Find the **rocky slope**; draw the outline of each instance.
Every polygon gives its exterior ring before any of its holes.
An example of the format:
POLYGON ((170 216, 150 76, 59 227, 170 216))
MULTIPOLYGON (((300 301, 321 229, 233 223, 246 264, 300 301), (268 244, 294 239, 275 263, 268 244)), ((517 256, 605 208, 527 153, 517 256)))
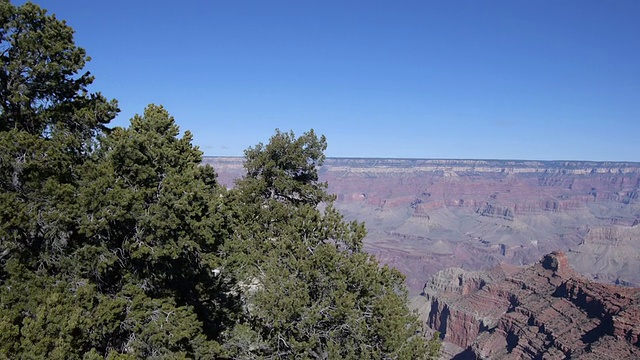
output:
POLYGON ((566 255, 562 252, 554 252, 543 257, 537 264, 527 267, 518 267, 502 264, 484 272, 467 272, 460 269, 448 269, 438 272, 424 287, 421 305, 425 320, 429 326, 440 331, 446 340, 464 350, 453 358, 506 359, 629 359, 640 358, 640 289, 601 284, 590 281, 573 270, 566 255))
MULTIPOLYGON (((337 195, 336 207, 350 219, 365 220, 369 234, 365 240, 365 248, 383 261, 398 268, 406 274, 409 287, 413 294, 419 294, 426 278, 447 267, 458 267, 467 270, 481 270, 504 262, 516 265, 531 264, 545 254, 558 249, 566 251, 575 269, 587 276, 604 282, 634 285, 640 284, 640 163, 536 161, 374 159, 327 159, 320 173, 322 180, 329 182, 329 191, 337 195)), ((221 182, 229 185, 242 174, 242 158, 206 158, 217 170, 221 182)))

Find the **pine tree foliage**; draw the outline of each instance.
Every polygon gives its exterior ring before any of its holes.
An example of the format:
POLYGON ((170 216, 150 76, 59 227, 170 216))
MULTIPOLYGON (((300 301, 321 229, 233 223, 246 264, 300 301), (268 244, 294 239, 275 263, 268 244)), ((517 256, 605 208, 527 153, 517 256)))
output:
POLYGON ((73 39, 73 29, 54 17, 46 15, 46 11, 31 3, 18 7, 14 6, 3 0, 0 4, 0 44, 2 69, 0 76, 3 85, 0 91, 0 105, 2 109, 0 116, 0 130, 5 131, 12 129, 24 131, 30 134, 52 137, 54 132, 61 131, 73 132, 74 137, 88 140, 100 129, 114 117, 115 103, 110 103, 98 93, 88 93, 87 88, 94 80, 89 72, 76 76, 83 68, 88 58, 84 49, 77 47, 73 39))
MULTIPOLYGON (((34 267, 31 261, 19 256, 9 256, 3 269, 8 276, 0 291, 3 306, 0 327, 8 327, 4 356, 11 357, 80 358, 86 354, 101 356, 131 356, 135 358, 171 357, 210 357, 218 352, 216 338, 231 323, 236 306, 228 284, 212 272, 221 263, 215 251, 224 238, 223 218, 219 215, 222 204, 212 168, 200 166, 201 152, 191 145, 191 136, 187 131, 181 139, 175 122, 162 107, 151 105, 143 115, 134 117, 129 129, 117 128, 101 140, 99 148, 80 167, 78 185, 68 190, 74 204, 63 212, 75 225, 65 227, 67 233, 64 245, 57 249, 44 249, 40 257, 48 259, 34 267), (67 324, 67 315, 77 318, 67 324)), ((3 246, 10 247, 14 241, 3 236, 3 246)))
POLYGON ((318 182, 318 168, 325 159, 324 152, 327 146, 326 139, 323 135, 319 139, 313 130, 296 138, 293 132, 285 133, 276 130, 276 134, 271 137, 269 144, 265 145, 261 143, 245 151, 245 167, 247 174, 242 184, 243 188, 250 190, 254 195, 258 195, 264 198, 280 200, 295 204, 317 204, 330 198, 326 193, 327 184, 318 182))
POLYGON ((423 340, 416 317, 408 310, 402 275, 363 252, 364 224, 345 221, 332 205, 334 197, 326 193, 327 184, 319 181, 318 169, 324 160, 327 139, 310 131, 301 136, 277 131, 267 144, 259 144, 246 150, 246 175, 231 191, 218 185, 213 168, 201 164, 202 155, 188 131, 181 133, 173 118, 162 106, 150 105, 125 128, 107 128, 109 122, 118 113, 117 104, 87 90, 94 77, 81 71, 89 57, 73 42, 73 29, 32 3, 16 6, 0 0, 0 253, 0 359, 127 359, 150 358, 164 359, 209 358, 419 359, 440 351, 423 340))
POLYGON ((234 188, 237 221, 233 227, 232 241, 227 244, 228 261, 240 282, 238 288, 243 294, 245 312, 242 326, 236 327, 225 343, 226 349, 236 358, 300 358, 362 359, 395 358, 413 359, 426 357, 425 343, 420 336, 417 318, 407 309, 406 292, 402 286, 404 278, 397 270, 382 266, 371 256, 362 251, 362 239, 366 233, 363 224, 345 221, 332 206, 333 197, 325 192, 326 184, 318 182, 318 166, 323 163, 326 140, 310 131, 297 138, 293 134, 277 131, 267 145, 260 144, 245 151, 247 175, 234 188))
POLYGON ((104 127, 118 112, 115 101, 108 101, 98 93, 89 93, 87 88, 94 80, 89 73, 77 75, 88 59, 83 49, 76 46, 73 40, 73 30, 62 21, 47 15, 46 11, 31 3, 16 7, 3 0, 0 4, 0 123, 0 205, 0 237, 14 239, 11 243, 2 243, 0 262, 10 253, 32 263, 30 267, 42 267, 54 262, 60 252, 69 243, 74 223, 74 190, 79 176, 78 171, 95 145, 96 136, 104 131, 104 127))

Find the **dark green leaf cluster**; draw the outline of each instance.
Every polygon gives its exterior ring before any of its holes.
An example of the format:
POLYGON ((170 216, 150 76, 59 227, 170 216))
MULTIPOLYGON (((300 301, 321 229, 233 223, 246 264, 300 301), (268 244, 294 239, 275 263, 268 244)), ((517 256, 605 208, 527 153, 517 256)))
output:
POLYGON ((333 197, 326 193, 327 185, 318 181, 318 167, 323 163, 327 140, 311 131, 299 136, 277 131, 267 145, 260 144, 246 151, 246 174, 231 191, 217 184, 214 169, 200 164, 202 156, 187 130, 182 136, 174 120, 162 106, 149 105, 142 115, 136 115, 128 128, 106 128, 118 112, 117 104, 87 90, 93 79, 88 72, 78 76, 88 58, 73 42, 73 30, 32 3, 17 7, 0 0, 0 48, 2 65, 0 91, 0 358, 37 359, 234 358, 410 359, 425 358, 439 351, 423 340, 416 317, 408 311, 402 275, 362 251, 364 224, 345 221, 332 205, 333 197))

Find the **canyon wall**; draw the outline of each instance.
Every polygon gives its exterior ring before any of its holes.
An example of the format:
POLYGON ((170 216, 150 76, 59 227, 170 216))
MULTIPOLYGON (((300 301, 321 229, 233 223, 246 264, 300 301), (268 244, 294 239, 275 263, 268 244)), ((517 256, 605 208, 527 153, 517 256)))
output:
MULTIPOLYGON (((329 158, 320 169, 321 180, 329 183, 329 191, 337 196, 336 207, 350 220, 365 221, 368 231, 364 248, 386 263, 396 267, 407 275, 407 283, 412 294, 420 294, 426 278, 445 268, 456 267, 466 270, 482 270, 503 263, 518 265, 534 263, 542 256, 555 250, 565 250, 574 268, 584 275, 602 282, 635 285, 640 284, 640 163, 603 162, 467 160, 374 159, 329 158)), ((208 158, 203 160, 216 168, 220 182, 229 186, 243 174, 242 158, 208 158)))
POLYGON ((485 359, 566 359, 570 358, 591 359, 640 359, 640 289, 595 283, 580 275, 571 268, 566 253, 554 252, 544 256, 537 264, 526 267, 518 267, 502 264, 484 272, 468 272, 458 269, 446 269, 439 272, 428 281, 423 290, 421 306, 425 314, 424 319, 429 326, 440 331, 446 341, 453 343, 462 351, 452 356, 458 359, 472 358, 485 359))

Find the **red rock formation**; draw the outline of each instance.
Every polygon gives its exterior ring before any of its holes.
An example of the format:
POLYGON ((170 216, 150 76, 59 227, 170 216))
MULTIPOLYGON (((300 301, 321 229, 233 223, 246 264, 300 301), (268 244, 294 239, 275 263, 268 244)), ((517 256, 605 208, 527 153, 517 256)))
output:
POLYGON ((423 293, 429 313, 426 319, 428 325, 442 333, 445 340, 466 349, 458 358, 505 359, 565 359, 569 358, 592 359, 640 359, 640 289, 593 283, 570 268, 566 253, 554 252, 545 256, 535 265, 517 270, 512 267, 500 266, 486 272, 465 272, 459 269, 449 269, 441 271, 426 284, 423 293))

